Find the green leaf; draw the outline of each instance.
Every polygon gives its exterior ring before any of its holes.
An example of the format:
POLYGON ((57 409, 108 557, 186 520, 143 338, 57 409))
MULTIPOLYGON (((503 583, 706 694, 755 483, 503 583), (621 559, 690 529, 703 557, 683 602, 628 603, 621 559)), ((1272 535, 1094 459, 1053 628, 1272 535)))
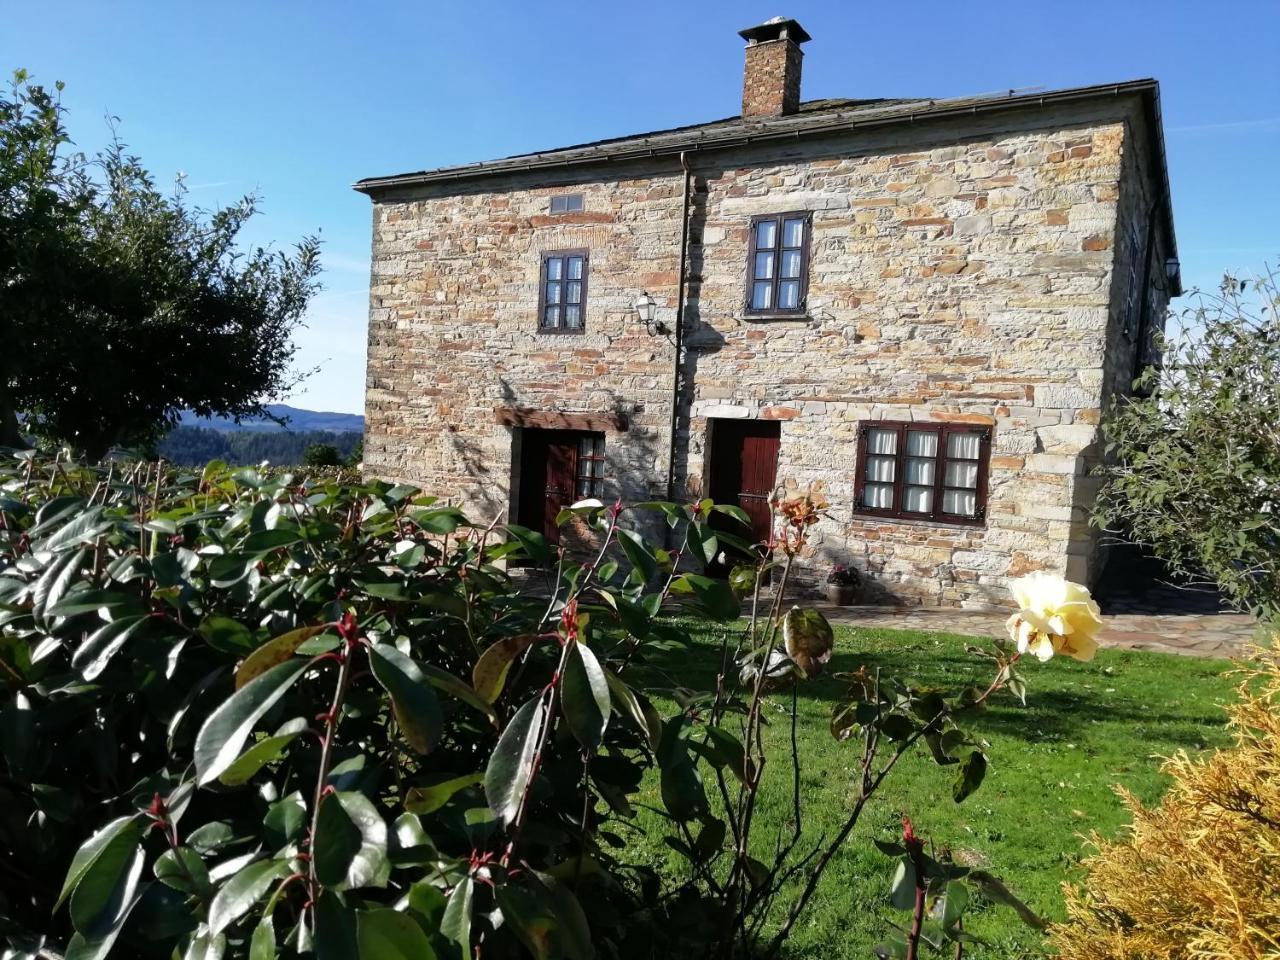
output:
POLYGON ((744 509, 737 505, 723 504, 714 504, 711 509, 715 512, 723 514, 732 517, 744 526, 750 529, 751 523, 750 517, 744 509))
POLYGON ((551 559, 551 551, 546 538, 544 534, 519 525, 509 524, 506 528, 507 532, 518 541, 526 556, 540 567, 549 566, 551 559))
POLYGON ((189 847, 180 847, 164 851, 156 861, 153 867, 153 872, 156 878, 167 886, 185 893, 195 894, 203 899, 207 896, 211 886, 210 876, 206 865, 197 853, 189 847))
POLYGON ((324 890, 317 899, 313 908, 315 955, 318 960, 365 960, 358 950, 355 914, 333 890, 324 890))
POLYGON ((329 624, 302 627, 288 632, 268 641, 248 655, 236 671, 236 689, 241 688, 270 669, 289 660, 303 643, 328 629, 329 624))
POLYGON ((496 888, 495 897, 505 923, 509 925, 523 945, 531 952, 536 960, 549 960, 559 952, 558 923, 553 906, 543 890, 531 885, 527 886, 505 883, 496 888))
POLYGON ((658 566, 656 558, 641 536, 634 531, 626 529, 618 529, 617 534, 618 540, 628 560, 640 574, 644 582, 648 582, 657 574, 658 566))
POLYGON ((419 754, 429 753, 438 743, 443 723, 439 702, 432 687, 415 661, 390 644, 377 644, 369 647, 368 654, 373 674, 391 698, 393 712, 398 726, 412 748, 419 754))
POLYGON ((512 664, 523 652, 540 639, 539 635, 531 634, 506 637, 492 644, 484 650, 473 668, 473 686, 478 695, 485 701, 491 704, 499 697, 512 664))
POLYGON ((914 906, 916 893, 917 872, 909 856, 904 856, 899 861, 891 883, 890 896, 890 902, 893 907, 903 910, 912 910, 914 906))
POLYGON ((334 886, 343 882, 361 846, 361 833, 344 808, 336 792, 330 792, 322 796, 311 846, 316 881, 325 886, 334 886))
POLYGON ((249 628, 235 620, 219 616, 212 616, 205 619, 200 625, 197 631, 211 647, 221 652, 237 655, 245 655, 253 649, 253 637, 249 628))
POLYGON ((595 654, 585 643, 573 642, 569 651, 562 680, 562 691, 564 715, 572 733, 584 747, 593 750, 600 745, 609 719, 611 707, 609 685, 595 654))
POLYGON ((219 934, 251 909, 266 893, 274 881, 288 875, 290 869, 286 863, 270 860, 260 860, 246 866, 225 882, 215 895, 209 907, 208 924, 210 932, 214 935, 219 934))
POLYGON ((615 702, 634 724, 639 732, 644 736, 651 749, 656 749, 661 735, 661 724, 655 728, 650 725, 650 717, 643 707, 637 694, 618 676, 606 668, 604 672, 611 693, 615 702))
POLYGON ((194 755, 198 785, 204 785, 221 775, 236 759, 256 723, 288 690, 308 666, 307 661, 297 660, 279 664, 237 690, 209 715, 196 737, 194 755))
POLYGON ((58 601, 45 609, 45 615, 49 617, 69 616, 101 610, 116 611, 123 609, 141 611, 141 606, 136 596, 115 591, 91 589, 83 589, 68 593, 58 601))
POLYGON ((695 574, 685 574, 673 583, 673 591, 694 594, 702 609, 713 619, 726 622, 736 620, 741 612, 740 603, 724 581, 695 574))
POLYGON ((387 908, 371 908, 357 912, 357 940, 360 960, 434 960, 436 954, 422 929, 416 921, 406 914, 387 908))
POLYGON ((505 827, 514 821, 522 798, 532 776, 532 764, 545 717, 545 698, 539 693, 520 708, 505 728, 489 759, 484 779, 484 787, 489 807, 505 827))
POLYGON ((93 939, 105 935, 122 919, 133 898, 144 863, 144 855, 137 836, 128 830, 113 838, 84 873, 71 895, 69 910, 73 928, 87 938, 93 939))
POLYGON ((57 910, 99 859, 111 848, 113 857, 118 857, 120 848, 128 849, 136 846, 143 834, 135 816, 124 816, 111 821, 86 841, 75 854, 53 909, 57 910))
POLYGON ((337 885, 337 889, 354 889, 366 887, 385 887, 388 881, 391 867, 388 855, 388 832, 386 822, 372 802, 361 793, 343 791, 336 794, 347 816, 356 827, 360 836, 359 847, 347 871, 345 879, 337 885))
POLYGON ((1047 928, 1047 923, 1031 910, 996 877, 986 871, 974 870, 968 876, 968 880, 980 890, 988 899, 1012 908, 1023 922, 1034 929, 1043 930, 1047 928))
POLYGON ((484 714, 496 727, 498 723, 497 715, 492 706, 478 694, 475 689, 459 678, 437 667, 424 663, 417 664, 428 682, 437 689, 445 692, 484 714))
POLYGON ((301 542, 303 538, 297 529, 278 528, 280 529, 263 530, 250 534, 241 544, 240 549, 247 554, 264 554, 279 548, 301 542))
POLYGON ((226 938, 222 935, 202 934, 193 938, 183 956, 183 960, 221 960, 226 950, 226 938))
POLYGON ((233 762, 218 778, 219 782, 228 786, 238 786, 247 782, 266 764, 280 759, 284 754, 289 744, 308 728, 304 718, 296 718, 283 726, 272 736, 259 740, 233 762))
POLYGON ((695 557, 703 568, 713 563, 720 549, 719 541, 714 530, 707 523, 694 521, 689 523, 686 529, 686 542, 687 548, 691 555, 695 557))
POLYGON ((475 773, 442 781, 434 784, 415 786, 409 789, 405 797, 404 806, 405 810, 414 814, 429 814, 442 808, 457 792, 482 782, 484 778, 482 774, 475 773))
MULTIPOLYGON (((307 808, 300 791, 295 791, 285 797, 271 804, 263 821, 268 840, 278 849, 297 839, 306 823, 307 808)), ((194 833, 188 841, 194 842, 194 833)))
POLYGON ((470 935, 474 888, 474 882, 471 876, 467 874, 454 888, 450 895, 440 923, 440 933, 444 938, 460 947, 463 960, 469 960, 471 953, 470 935))
POLYGON ((271 914, 263 917, 255 928, 250 943, 249 960, 275 960, 277 955, 274 923, 271 914))
POLYGON ((940 915, 940 922, 944 930, 950 931, 960 922, 969 903, 969 895, 967 887, 962 882, 952 881, 946 884, 940 915))
POLYGON ((978 789, 984 779, 987 767, 987 763, 984 753, 976 750, 969 753, 960 765, 953 787, 953 798, 956 803, 960 803, 978 789))

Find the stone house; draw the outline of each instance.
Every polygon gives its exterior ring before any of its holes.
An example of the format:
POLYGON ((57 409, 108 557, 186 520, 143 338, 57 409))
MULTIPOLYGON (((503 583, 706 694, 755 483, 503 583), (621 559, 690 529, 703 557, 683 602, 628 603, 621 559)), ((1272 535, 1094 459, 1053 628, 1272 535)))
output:
POLYGON ((1106 557, 1086 519, 1095 490, 1101 412, 1148 361, 1169 297, 1180 293, 1156 82, 1143 80, 1045 92, 1012 92, 947 100, 800 100, 802 45, 810 38, 796 21, 777 19, 748 30, 741 115, 702 124, 462 166, 362 180, 355 186, 374 202, 364 465, 376 475, 417 483, 480 514, 543 529, 561 506, 586 495, 633 500, 708 496, 745 506, 763 536, 769 494, 786 479, 825 482, 831 504, 800 585, 815 587, 834 562, 861 567, 884 595, 914 603, 977 606, 1005 603, 1007 579, 1042 568, 1092 582, 1106 557))

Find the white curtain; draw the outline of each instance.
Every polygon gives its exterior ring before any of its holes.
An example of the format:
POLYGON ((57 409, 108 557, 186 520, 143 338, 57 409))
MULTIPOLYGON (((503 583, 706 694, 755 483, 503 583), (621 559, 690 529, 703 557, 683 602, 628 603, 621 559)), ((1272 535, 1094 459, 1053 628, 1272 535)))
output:
POLYGON ((976 509, 976 491, 967 491, 949 490, 944 492, 943 499, 943 511, 949 514, 970 517, 974 516, 976 509))
POLYGON ((937 455, 938 436, 935 432, 913 431, 907 431, 906 453, 910 456, 916 456, 933 458, 937 455))
POLYGON ((895 454, 897 450, 897 432, 892 430, 872 429, 869 433, 867 444, 868 453, 890 455, 895 454))
POLYGON ((927 513, 931 511, 933 491, 930 487, 909 487, 904 489, 904 504, 903 509, 910 512, 927 513))
POLYGON ((947 457, 961 458, 973 460, 978 460, 981 438, 978 433, 953 433, 948 436, 947 457))
POLYGON ((878 509, 892 509, 893 486, 889 484, 867 483, 864 489, 864 503, 867 508, 878 509))
POLYGON ((978 469, 978 464, 962 461, 951 461, 947 463, 945 475, 945 485, 952 487, 963 487, 973 489, 977 487, 978 469))
POLYGON ((895 479, 895 473, 896 461, 891 457, 872 456, 867 459, 866 472, 866 479, 873 482, 892 483, 895 479))

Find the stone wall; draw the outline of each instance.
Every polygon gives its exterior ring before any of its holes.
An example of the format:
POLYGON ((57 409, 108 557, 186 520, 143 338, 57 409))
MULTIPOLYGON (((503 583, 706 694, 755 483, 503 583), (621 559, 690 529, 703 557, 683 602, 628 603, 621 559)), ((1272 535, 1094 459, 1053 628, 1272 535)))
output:
MULTIPOLYGON (((1137 102, 1118 101, 862 133, 773 147, 693 156, 689 303, 677 474, 688 495, 703 491, 708 431, 719 417, 765 417, 782 421, 778 479, 825 480, 832 495, 831 517, 815 527, 816 551, 799 583, 812 588, 835 561, 866 569, 884 594, 909 602, 986 606, 1005 602, 1007 579, 1040 568, 1088 580, 1097 543, 1086 522, 1102 397, 1118 383, 1117 239, 1130 181, 1146 178, 1131 133, 1137 102), (859 518, 853 512, 856 428, 867 419, 983 422, 993 427, 988 515, 981 527, 859 518), (808 316, 797 320, 754 321, 743 316, 748 223, 753 214, 793 210, 813 211, 808 316)), ((666 474, 673 350, 637 324, 629 306, 642 289, 659 299, 662 319, 673 320, 678 272, 682 173, 670 159, 558 174, 560 182, 516 177, 392 192, 375 202, 365 466, 376 474, 415 482, 491 515, 501 515, 510 503, 518 430, 495 423, 495 407, 620 413, 628 426, 607 436, 608 493, 630 499, 662 495, 666 474), (540 251, 580 247, 591 250, 587 330, 579 335, 544 335, 535 330, 540 251), (583 213, 551 216, 548 198, 567 189, 584 194, 583 213)))

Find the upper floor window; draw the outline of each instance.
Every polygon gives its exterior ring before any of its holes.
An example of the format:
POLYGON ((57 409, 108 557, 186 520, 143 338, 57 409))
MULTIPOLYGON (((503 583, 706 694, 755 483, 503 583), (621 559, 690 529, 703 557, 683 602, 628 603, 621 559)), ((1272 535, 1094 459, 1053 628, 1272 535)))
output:
POLYGON ((588 255, 586 250, 545 251, 542 255, 538 314, 540 330, 544 332, 581 332, 585 325, 588 267, 588 255))
POLYGON ((811 223, 811 213, 790 213, 754 217, 751 222, 746 299, 747 312, 752 314, 803 313, 808 281, 809 238, 811 223))
POLYGON ((583 211, 583 194, 565 194, 550 197, 550 213, 555 214, 578 212, 583 211))
POLYGON ((899 518, 914 518, 956 523, 980 523, 985 519, 991 431, 987 426, 960 424, 931 425, 907 422, 877 421, 863 424, 859 431, 856 493, 858 513, 899 518))

